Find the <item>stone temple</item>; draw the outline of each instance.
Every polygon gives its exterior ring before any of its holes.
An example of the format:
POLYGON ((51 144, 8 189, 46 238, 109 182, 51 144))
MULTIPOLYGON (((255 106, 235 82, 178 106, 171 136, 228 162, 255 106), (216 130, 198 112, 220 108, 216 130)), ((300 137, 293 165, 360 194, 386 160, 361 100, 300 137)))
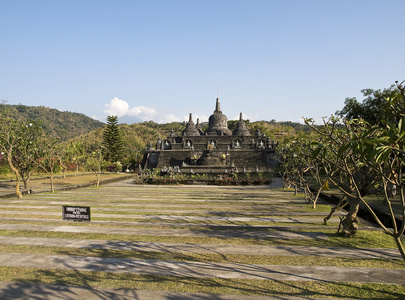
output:
POLYGON ((164 140, 159 137, 154 148, 151 146, 146 149, 142 164, 142 169, 157 169, 165 172, 170 171, 188 174, 199 173, 217 174, 234 173, 269 172, 275 165, 275 154, 276 142, 258 131, 253 134, 251 134, 242 118, 242 112, 236 127, 233 132, 228 127, 227 122, 227 118, 221 111, 219 99, 217 97, 215 110, 209 118, 208 130, 202 131, 198 119, 196 125, 192 119, 192 113, 189 117, 189 120, 181 134, 177 134, 172 131, 164 140))

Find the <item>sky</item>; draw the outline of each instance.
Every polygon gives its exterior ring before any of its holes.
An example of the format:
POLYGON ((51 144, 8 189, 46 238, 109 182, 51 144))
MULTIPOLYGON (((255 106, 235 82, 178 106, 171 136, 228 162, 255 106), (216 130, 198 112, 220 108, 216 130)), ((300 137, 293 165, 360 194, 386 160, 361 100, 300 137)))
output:
POLYGON ((363 100, 361 89, 384 89, 399 81, 405 80, 405 40, 403 36, 405 25, 405 0, 134 0, 0 0, 0 99, 3 103, 50 107, 63 111, 77 112, 105 122, 107 115, 118 115, 121 122, 129 124, 150 120, 160 123, 188 120, 190 112, 195 123, 198 117, 202 123, 214 112, 216 97, 220 99, 222 112, 231 120, 239 119, 239 113, 251 121, 267 120, 302 122, 303 117, 314 118, 318 122, 343 108, 346 96, 363 100))

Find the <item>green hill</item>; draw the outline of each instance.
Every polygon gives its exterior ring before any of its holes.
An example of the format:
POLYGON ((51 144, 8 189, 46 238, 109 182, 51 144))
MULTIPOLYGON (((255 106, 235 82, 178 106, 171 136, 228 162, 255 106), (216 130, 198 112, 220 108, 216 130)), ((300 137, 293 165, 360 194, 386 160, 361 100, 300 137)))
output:
POLYGON ((56 109, 49 108, 42 106, 10 105, 4 104, 0 104, 0 113, 4 113, 11 117, 18 119, 25 119, 29 121, 38 121, 42 122, 42 125, 47 133, 60 137, 62 141, 81 135, 82 135, 105 125, 101 122, 93 119, 83 114, 79 113, 60 111, 56 109))

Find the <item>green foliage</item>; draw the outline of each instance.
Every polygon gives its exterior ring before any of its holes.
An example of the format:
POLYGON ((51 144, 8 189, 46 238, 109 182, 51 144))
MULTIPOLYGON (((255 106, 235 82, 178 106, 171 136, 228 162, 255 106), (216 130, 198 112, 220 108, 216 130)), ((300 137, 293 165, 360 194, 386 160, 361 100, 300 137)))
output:
POLYGON ((262 121, 252 122, 250 123, 247 119, 246 124, 251 133, 254 134, 256 130, 258 130, 271 138, 275 140, 282 141, 285 139, 294 138, 298 136, 306 136, 311 134, 312 131, 307 125, 296 122, 287 121, 281 122, 276 122, 275 120, 267 121, 262 121))
POLYGON ((70 112, 64 112, 42 106, 37 107, 21 105, 12 105, 0 104, 0 113, 4 114, 13 119, 27 120, 41 122, 45 132, 56 137, 60 137, 62 141, 72 138, 79 135, 85 134, 104 125, 102 123, 83 114, 70 112))
POLYGON ((363 119, 372 125, 379 124, 382 120, 389 121, 393 121, 398 113, 394 108, 403 103, 399 89, 393 84, 390 88, 381 90, 364 89, 361 91, 365 98, 359 103, 356 98, 346 98, 344 108, 341 110, 336 112, 336 114, 347 119, 363 119))
MULTIPOLYGON (((142 161, 144 149, 149 142, 157 141, 159 134, 164 135, 168 133, 148 127, 143 123, 141 124, 133 124, 129 125, 125 124, 119 124, 118 126, 121 136, 123 144, 123 154, 120 160, 124 167, 126 168, 132 165, 136 167, 142 161)), ((103 128, 99 128, 84 135, 76 137, 65 142, 67 149, 72 148, 69 152, 69 160, 76 163, 80 166, 84 165, 86 158, 94 152, 98 152, 103 141, 103 128)))
POLYGON ((42 127, 36 122, 33 123, 18 119, 10 118, 4 110, 0 115, 0 128, 2 129, 0 132, 0 153, 10 169, 16 177, 16 195, 23 197, 19 189, 20 179, 24 181, 26 187, 28 181, 31 173, 35 166, 36 162, 39 158, 37 150, 40 145, 40 138, 42 135, 42 127))
POLYGON ((7 163, 5 155, 0 153, 0 173, 1 175, 10 173, 11 171, 7 163))
POLYGON ((5 164, 1 164, 0 167, 0 173, 1 175, 8 174, 11 172, 10 168, 6 165, 5 164))
POLYGON ((364 94, 369 96, 363 103, 363 107, 356 106, 371 123, 363 119, 353 119, 349 112, 346 119, 341 120, 337 117, 333 117, 326 121, 322 129, 313 128, 313 120, 306 120, 307 124, 315 130, 319 135, 317 148, 313 152, 313 156, 322 166, 328 179, 344 193, 350 205, 349 212, 342 222, 344 234, 353 235, 358 231, 355 222, 360 202, 366 207, 377 223, 381 226, 385 233, 393 237, 403 258, 405 259, 405 251, 401 238, 405 230, 404 222, 397 223, 397 219, 405 219, 404 171, 405 163, 405 88, 402 84, 397 84, 396 89, 391 88, 382 92, 378 91, 367 90, 364 94), (381 221, 369 204, 365 196, 374 190, 376 186, 380 190, 391 219, 392 225, 388 226, 381 221), (399 196, 399 210, 394 210, 393 201, 394 196, 399 196), (336 127, 341 122, 345 124, 343 128, 336 127), (371 110, 378 114, 370 114, 371 110))
POLYGON ((36 149, 38 159, 36 162, 38 169, 44 172, 48 175, 50 179, 51 191, 54 192, 54 186, 53 177, 55 173, 61 170, 60 160, 58 158, 64 155, 65 148, 60 145, 58 139, 52 136, 46 135, 44 134, 39 140, 38 146, 36 149))
POLYGON ((103 132, 103 141, 102 143, 103 151, 102 151, 104 159, 108 161, 114 161, 112 162, 120 161, 123 155, 123 143, 120 131, 118 124, 118 116, 107 116, 107 124, 103 132))
POLYGON ((186 124, 186 122, 173 122, 165 124, 159 124, 152 121, 148 121, 150 122, 144 122, 140 123, 140 125, 144 125, 146 127, 154 129, 158 131, 163 134, 166 134, 170 132, 173 128, 174 132, 180 133, 185 128, 186 124))
POLYGON ((233 132, 235 129, 238 123, 238 120, 229 120, 227 125, 228 125, 229 130, 231 130, 233 132))
POLYGON ((313 152, 319 151, 320 147, 316 145, 314 137, 310 136, 304 137, 298 137, 291 139, 286 139, 276 148, 277 156, 279 163, 278 172, 283 179, 284 183, 288 185, 293 185, 296 189, 300 188, 304 190, 307 202, 313 202, 313 208, 316 208, 316 204, 321 190, 325 183, 325 180, 320 175, 320 166, 313 155, 313 152), (316 195, 312 194, 311 186, 316 184, 321 186, 316 195))
POLYGON ((96 153, 92 153, 94 154, 88 156, 85 162, 85 165, 86 171, 90 171, 94 173, 96 173, 103 170, 102 165, 101 158, 96 156, 98 156, 100 155, 96 153))
POLYGON ((215 175, 203 174, 184 174, 180 173, 166 174, 167 173, 162 174, 159 170, 154 169, 154 170, 148 172, 143 176, 139 176, 135 181, 136 183, 159 184, 187 184, 192 183, 197 181, 204 182, 213 185, 227 186, 242 185, 257 185, 270 184, 271 180, 271 175, 266 173, 250 174, 249 173, 245 174, 215 175))

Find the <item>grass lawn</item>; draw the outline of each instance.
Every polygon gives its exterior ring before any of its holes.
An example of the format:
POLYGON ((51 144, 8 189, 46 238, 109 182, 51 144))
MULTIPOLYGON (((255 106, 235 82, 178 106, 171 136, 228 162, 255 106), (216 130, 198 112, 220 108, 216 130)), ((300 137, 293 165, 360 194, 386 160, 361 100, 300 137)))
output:
MULTIPOLYGON (((346 238, 336 234, 338 224, 330 223, 326 226, 321 226, 323 218, 329 213, 330 205, 320 203, 315 210, 305 204, 303 195, 292 197, 292 192, 284 190, 271 190, 265 187, 167 186, 141 186, 127 181, 95 188, 91 187, 53 193, 37 193, 25 196, 22 200, 10 198, 0 200, 0 224, 46 225, 63 228, 99 228, 103 232, 91 233, 44 230, 0 229, 0 236, 25 237, 58 239, 149 242, 158 243, 248 245, 281 246, 339 247, 343 254, 346 248, 396 248, 394 241, 379 230, 360 230, 354 238, 346 238), (303 239, 215 237, 208 234, 219 230, 237 232, 287 231, 324 233, 326 239, 303 239), (92 206, 92 214, 103 214, 102 217, 92 217, 93 222, 68 222, 51 213, 61 212, 61 205, 70 203, 92 206), (170 230, 183 229, 198 232, 204 231, 205 236, 194 236, 115 234, 108 232, 115 228, 146 228, 170 230), (277 222, 277 218, 298 218, 304 222, 277 222), (154 216, 159 217, 166 215, 180 219, 149 219, 144 217, 154 216), (257 221, 260 217, 272 218, 276 221, 257 221), (233 219, 244 216, 253 218, 242 221, 233 219), (319 222, 310 221, 305 222, 305 218, 319 218, 319 222), (228 225, 238 225, 247 227, 232 227, 228 225), (208 229, 206 225, 218 225, 208 229), (229 219, 214 219, 221 216, 229 219), (208 222, 204 217, 213 217, 208 222), (203 217, 195 220, 191 217, 203 217)), ((404 287, 392 284, 304 281, 233 279, 221 278, 198 278, 71 270, 47 269, 45 265, 34 268, 0 266, 0 281, 24 281, 50 283, 66 285, 188 292, 219 294, 260 295, 284 297, 322 297, 362 299, 400 299, 404 294, 404 287)), ((405 269, 405 261, 382 258, 327 257, 312 255, 276 255, 213 253, 199 253, 179 251, 134 251, 119 249, 100 249, 39 245, 25 245, 16 243, 11 245, 0 245, 0 253, 13 253, 142 259, 168 261, 269 265, 313 266, 360 268, 405 269)), ((75 185, 96 179, 94 175, 84 175, 64 181, 60 179, 60 185, 66 184, 75 185)), ((46 179, 39 184, 47 185, 46 179)))

